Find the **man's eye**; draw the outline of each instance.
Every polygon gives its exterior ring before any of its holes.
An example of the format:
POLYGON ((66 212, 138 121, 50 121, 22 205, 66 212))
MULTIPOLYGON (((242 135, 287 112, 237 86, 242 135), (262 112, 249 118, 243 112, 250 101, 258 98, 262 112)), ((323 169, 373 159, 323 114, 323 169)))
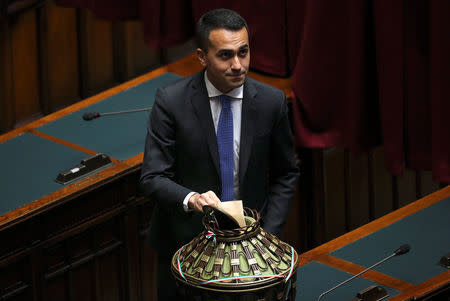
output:
POLYGON ((231 54, 227 53, 222 53, 221 52, 220 57, 224 59, 229 59, 231 56, 231 54))
POLYGON ((241 57, 246 56, 247 52, 248 54, 248 49, 243 49, 239 51, 239 54, 241 57))

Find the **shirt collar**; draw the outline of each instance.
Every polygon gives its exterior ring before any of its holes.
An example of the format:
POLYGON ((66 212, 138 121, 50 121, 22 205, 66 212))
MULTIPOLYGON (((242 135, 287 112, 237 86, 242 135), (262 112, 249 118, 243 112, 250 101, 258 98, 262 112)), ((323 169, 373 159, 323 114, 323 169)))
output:
POLYGON ((204 78, 209 98, 216 97, 223 94, 230 96, 231 98, 238 99, 242 99, 243 97, 243 85, 230 91, 227 93, 223 93, 216 88, 209 80, 207 76, 207 71, 205 70, 204 78))

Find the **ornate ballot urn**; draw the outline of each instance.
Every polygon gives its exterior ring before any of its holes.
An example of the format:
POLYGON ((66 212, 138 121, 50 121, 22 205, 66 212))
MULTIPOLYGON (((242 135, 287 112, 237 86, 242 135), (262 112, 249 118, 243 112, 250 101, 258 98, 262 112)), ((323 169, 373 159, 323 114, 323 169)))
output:
POLYGON ((296 288, 296 268, 298 264, 298 256, 294 248, 283 242, 260 227, 260 214, 255 210, 244 208, 244 217, 246 226, 242 227, 228 214, 216 208, 205 206, 204 211, 203 223, 206 229, 190 242, 178 250, 172 258, 171 269, 178 285, 178 293, 186 300, 240 300, 268 300, 295 300, 296 288))

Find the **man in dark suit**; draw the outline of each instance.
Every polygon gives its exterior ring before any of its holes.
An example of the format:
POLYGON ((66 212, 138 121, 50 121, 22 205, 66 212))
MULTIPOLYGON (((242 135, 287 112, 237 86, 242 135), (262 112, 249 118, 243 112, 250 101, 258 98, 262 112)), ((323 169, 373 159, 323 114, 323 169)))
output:
POLYGON ((204 205, 213 205, 225 200, 242 199, 245 206, 260 210, 264 229, 276 235, 280 235, 289 212, 298 176, 298 171, 294 157, 292 136, 290 130, 285 96, 282 91, 247 77, 250 60, 250 49, 247 25, 241 16, 230 10, 220 9, 211 11, 202 16, 197 25, 198 57, 205 69, 201 72, 182 79, 158 90, 149 121, 141 178, 141 186, 145 194, 156 203, 151 223, 150 243, 159 253, 159 265, 158 278, 165 283, 158 285, 160 300, 171 299, 163 291, 174 292, 162 278, 170 277, 170 260, 175 251, 202 231, 201 212, 204 205))

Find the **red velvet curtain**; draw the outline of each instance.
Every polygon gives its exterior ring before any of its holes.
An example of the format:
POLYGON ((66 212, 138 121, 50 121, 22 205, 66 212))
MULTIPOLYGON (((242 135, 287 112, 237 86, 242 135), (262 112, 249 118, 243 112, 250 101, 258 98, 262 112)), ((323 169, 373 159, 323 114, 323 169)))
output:
POLYGON ((379 144, 378 137, 384 146, 387 167, 395 175, 401 174, 405 166, 419 170, 432 170, 434 181, 450 184, 450 128, 449 124, 450 102, 450 2, 445 0, 430 1, 422 0, 394 1, 390 0, 364 1, 352 0, 333 2, 322 0, 306 0, 297 5, 296 9, 304 18, 296 21, 302 29, 296 39, 297 58, 292 74, 293 90, 295 95, 293 108, 296 140, 300 146, 311 147, 344 146, 355 152, 379 144))
POLYGON ((397 176, 407 166, 418 170, 432 169, 434 181, 450 183, 450 141, 449 137, 450 67, 450 0, 375 0, 371 1, 351 0, 332 1, 322 0, 243 1, 229 0, 56 0, 60 5, 90 8, 96 16, 110 20, 142 18, 146 42, 153 48, 173 46, 192 38, 197 20, 205 11, 220 7, 230 8, 241 14, 249 23, 252 54, 251 68, 270 74, 280 76, 291 76, 293 92, 294 133, 299 147, 319 147, 342 146, 356 152, 366 150, 380 143, 384 145, 387 168, 397 176))
POLYGON ((446 183, 450 183, 450 103, 450 6, 450 2, 446 0, 441 0, 437 1, 430 1, 429 14, 429 77, 427 83, 429 83, 428 97, 430 105, 431 117, 431 130, 423 134, 426 136, 431 136, 431 154, 427 155, 427 159, 422 167, 417 161, 417 168, 427 169, 431 163, 434 180, 446 183))
POLYGON ((173 46, 185 42, 195 34, 194 23, 190 1, 182 0, 138 0, 140 17, 143 23, 144 37, 147 43, 154 49, 156 49, 173 46))
POLYGON ((290 39, 296 43, 294 51, 297 55, 292 74, 292 86, 294 94, 293 106, 296 138, 298 145, 305 147, 318 147, 345 146, 355 151, 359 151, 379 143, 379 132, 378 111, 375 82, 373 40, 369 2, 360 0, 338 1, 312 0, 299 2, 291 0, 290 27, 302 29, 290 39), (299 18, 293 13, 298 11, 303 17, 299 18))

